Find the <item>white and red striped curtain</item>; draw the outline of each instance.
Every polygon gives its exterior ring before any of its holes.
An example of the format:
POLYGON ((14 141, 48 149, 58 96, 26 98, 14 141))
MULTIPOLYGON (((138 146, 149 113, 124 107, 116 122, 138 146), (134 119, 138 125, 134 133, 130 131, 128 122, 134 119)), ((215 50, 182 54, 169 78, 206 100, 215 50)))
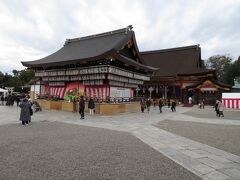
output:
POLYGON ((105 86, 85 86, 85 96, 87 97, 106 98, 108 95, 109 97, 109 87, 105 86))
POLYGON ((64 96, 65 87, 50 87, 50 95, 52 96, 56 96, 60 98, 63 98, 64 96))
POLYGON ((134 90, 132 89, 130 89, 130 97, 134 97, 134 90))
POLYGON ((240 109, 240 98, 223 98, 222 101, 223 99, 223 103, 226 108, 236 109, 240 109))

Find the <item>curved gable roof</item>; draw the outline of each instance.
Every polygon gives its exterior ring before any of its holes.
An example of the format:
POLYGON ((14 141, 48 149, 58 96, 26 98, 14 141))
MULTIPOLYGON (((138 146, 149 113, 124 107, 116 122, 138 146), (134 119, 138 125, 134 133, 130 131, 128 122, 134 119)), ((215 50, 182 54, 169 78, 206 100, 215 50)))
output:
MULTIPOLYGON (((32 61, 22 62, 23 65, 29 67, 50 66, 55 65, 61 63, 76 63, 81 62, 81 60, 87 61, 90 60, 94 60, 103 58, 107 58, 107 57, 117 53, 121 49, 131 40, 133 40, 135 48, 138 52, 137 53, 139 54, 135 39, 134 31, 130 30, 133 28, 131 26, 127 26, 129 27, 117 30, 99 34, 84 37, 80 38, 71 39, 67 39, 63 47, 54 53, 48 56, 38 60, 32 61)), ((145 65, 138 62, 136 62, 136 66, 140 65, 143 66, 145 65)), ((146 69, 150 68, 146 65, 146 69)))
POLYGON ((202 85, 206 82, 210 81, 211 83, 217 85, 218 88, 221 89, 230 90, 232 87, 232 85, 226 84, 219 81, 211 77, 207 78, 209 79, 202 80, 201 82, 185 87, 188 89, 195 88, 197 88, 202 85))

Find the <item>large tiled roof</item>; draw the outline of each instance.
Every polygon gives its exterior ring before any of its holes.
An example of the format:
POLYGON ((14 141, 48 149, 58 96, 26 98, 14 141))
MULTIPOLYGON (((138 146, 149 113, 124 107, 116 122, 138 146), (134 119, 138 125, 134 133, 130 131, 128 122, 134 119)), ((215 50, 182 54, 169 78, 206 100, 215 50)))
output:
POLYGON ((213 72, 212 70, 207 70, 202 68, 201 59, 201 49, 198 45, 194 45, 192 46, 188 46, 169 49, 158 50, 154 51, 150 51, 140 52, 141 55, 144 63, 150 66, 156 67, 160 69, 154 73, 154 76, 170 76, 183 75, 198 74, 202 73, 213 72))
MULTIPOLYGON (((134 44, 137 51, 138 51, 137 44, 136 46, 134 31, 131 30, 131 26, 127 26, 129 27, 117 30, 99 34, 84 37, 80 38, 71 39, 67 39, 63 47, 54 53, 44 58, 32 61, 22 62, 23 65, 29 67, 33 67, 52 66, 62 64, 81 63, 81 61, 86 61, 97 60, 106 58, 110 57, 115 54, 116 55, 123 47, 127 45, 130 40, 132 40, 134 44)), ((139 62, 131 58, 125 58, 125 62, 129 59, 132 61, 129 63, 142 68, 154 70, 155 68, 150 67, 145 65, 141 63, 141 59, 139 62)))

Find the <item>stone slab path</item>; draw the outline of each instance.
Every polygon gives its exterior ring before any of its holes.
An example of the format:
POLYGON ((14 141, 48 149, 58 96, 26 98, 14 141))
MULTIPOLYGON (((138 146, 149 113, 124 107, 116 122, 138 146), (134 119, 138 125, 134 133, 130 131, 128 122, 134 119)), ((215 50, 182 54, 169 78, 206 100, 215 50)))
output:
MULTIPOLYGON (((86 119, 80 120, 78 114, 59 111, 45 111, 34 114, 33 121, 49 121, 53 122, 55 121, 73 124, 109 129, 113 130, 129 132, 156 150, 197 175, 205 179, 214 179, 218 180, 225 179, 240 179, 240 156, 235 155, 207 145, 186 138, 152 126, 165 119, 179 121, 186 121, 208 123, 215 124, 240 126, 240 117, 236 120, 221 119, 199 118, 193 117, 182 113, 189 111, 190 108, 178 107, 176 113, 172 113, 168 108, 164 108, 164 112, 160 114, 157 108, 152 107, 150 113, 129 113, 112 116, 102 116, 98 115, 92 116, 86 115, 86 119)), ((12 123, 16 123, 19 117, 20 108, 14 107, 0 107, 0 125, 12 123)))

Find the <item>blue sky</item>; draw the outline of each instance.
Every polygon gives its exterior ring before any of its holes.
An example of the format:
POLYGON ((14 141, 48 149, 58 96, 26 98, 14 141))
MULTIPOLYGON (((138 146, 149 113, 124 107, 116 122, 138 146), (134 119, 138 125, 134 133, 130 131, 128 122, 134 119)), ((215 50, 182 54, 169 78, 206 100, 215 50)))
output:
POLYGON ((8 72, 14 69, 20 70, 24 68, 19 61, 35 60, 44 57, 56 51, 63 46, 65 39, 79 37, 113 30, 125 27, 131 24, 135 32, 138 45, 140 51, 164 49, 197 44, 200 44, 202 51, 202 58, 205 59, 213 55, 220 54, 230 54, 235 60, 240 54, 240 0, 173 0, 169 1, 163 0, 119 0, 117 1, 105 0, 43 0, 39 1, 31 0, 0 0, 0 72, 8 72))

